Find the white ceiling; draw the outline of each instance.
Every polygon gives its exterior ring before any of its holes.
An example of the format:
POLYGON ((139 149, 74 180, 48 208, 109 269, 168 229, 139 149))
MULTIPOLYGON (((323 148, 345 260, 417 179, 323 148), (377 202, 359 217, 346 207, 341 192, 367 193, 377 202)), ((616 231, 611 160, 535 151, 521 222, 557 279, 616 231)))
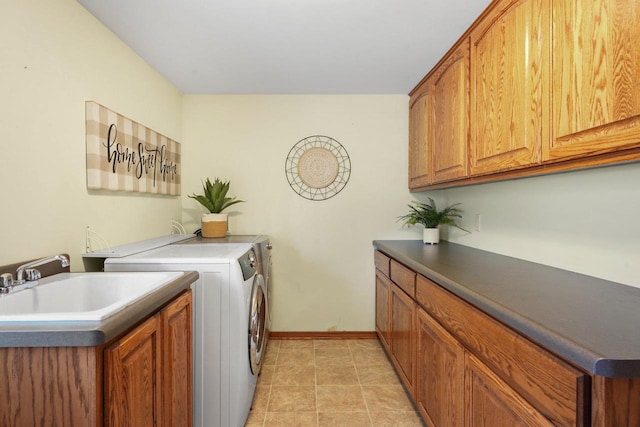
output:
POLYGON ((489 0, 105 0, 77 0, 138 54, 176 86, 184 94, 407 94, 435 64, 491 1, 489 0))

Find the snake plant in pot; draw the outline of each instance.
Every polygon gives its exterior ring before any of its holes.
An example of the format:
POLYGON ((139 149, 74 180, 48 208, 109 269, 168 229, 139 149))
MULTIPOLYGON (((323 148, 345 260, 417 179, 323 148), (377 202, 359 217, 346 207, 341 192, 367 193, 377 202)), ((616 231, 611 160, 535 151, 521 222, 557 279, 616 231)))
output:
POLYGON ((420 224, 424 226, 423 235, 423 242, 426 244, 438 244, 440 239, 439 232, 441 225, 453 226, 467 232, 470 232, 463 228, 457 223, 456 218, 462 218, 461 211, 458 207, 461 203, 456 203, 441 210, 438 210, 433 199, 428 197, 429 203, 415 201, 408 205, 410 211, 405 215, 398 217, 398 221, 404 221, 405 225, 413 225, 420 224))
POLYGON ((218 178, 215 178, 213 184, 208 177, 203 184, 203 194, 200 195, 194 194, 187 196, 193 198, 209 211, 209 213, 203 213, 201 219, 202 225, 201 232, 202 236, 208 238, 225 237, 228 229, 228 214, 221 211, 233 205, 245 201, 236 199, 235 197, 227 197, 230 185, 230 181, 222 181, 218 178))

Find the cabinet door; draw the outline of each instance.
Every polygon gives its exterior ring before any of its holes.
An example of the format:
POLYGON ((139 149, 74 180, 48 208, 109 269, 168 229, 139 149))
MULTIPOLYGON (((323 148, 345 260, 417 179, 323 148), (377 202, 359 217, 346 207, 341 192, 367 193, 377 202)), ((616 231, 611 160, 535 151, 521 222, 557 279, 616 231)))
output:
POLYGON ((430 184, 429 168, 430 166, 428 142, 427 134, 430 127, 428 122, 429 116, 429 95, 430 91, 429 82, 425 82, 419 91, 410 99, 409 114, 409 188, 413 190, 430 184))
POLYGON ((160 378, 161 354, 162 350, 160 338, 160 314, 149 319, 124 337, 113 344, 104 353, 105 388, 104 409, 105 425, 112 427, 117 426, 133 426, 140 427, 161 425, 161 383, 160 378))
POLYGON ((193 346, 192 331, 192 294, 190 290, 170 304, 161 313, 163 328, 163 345, 162 384, 163 406, 164 413, 163 422, 165 426, 192 426, 193 382, 193 355, 192 350, 193 346))
POLYGON ((640 144, 640 50, 637 45, 640 40, 640 2, 623 0, 553 0, 553 136, 550 147, 546 147, 545 158, 551 160, 602 153, 640 144))
POLYGON ((376 273, 376 330, 381 341, 385 348, 388 350, 390 349, 389 339, 390 319, 390 281, 380 273, 376 273))
POLYGON ((465 393, 466 427, 512 427, 550 426, 554 425, 530 404, 520 396, 480 361, 468 353, 465 362, 465 393))
POLYGON ((462 427, 464 423, 463 415, 464 411, 464 349, 461 344, 424 311, 418 308, 417 313, 417 352, 416 401, 419 409, 429 425, 435 427, 462 427))
POLYGON ((432 149, 431 158, 434 184, 463 178, 468 176, 468 145, 469 123, 469 43, 468 38, 436 69, 431 80, 433 81, 431 110, 432 116, 428 141, 432 149))
POLYGON ((549 0, 501 0, 471 33, 471 175, 478 175, 523 168, 540 162, 542 141, 549 138, 550 97, 549 92, 549 0))
POLYGON ((415 386, 415 360, 416 356, 415 349, 415 305, 413 299, 408 296, 399 288, 395 285, 391 283, 391 354, 398 371, 411 395, 414 396, 415 386))

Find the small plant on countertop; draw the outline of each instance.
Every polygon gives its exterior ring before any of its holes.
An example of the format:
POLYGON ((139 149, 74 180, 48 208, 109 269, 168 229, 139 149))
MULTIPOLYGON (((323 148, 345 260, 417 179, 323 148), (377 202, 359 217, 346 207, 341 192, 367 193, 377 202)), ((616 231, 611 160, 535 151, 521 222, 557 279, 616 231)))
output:
POLYGON ((211 213, 220 213, 225 209, 232 205, 245 201, 234 198, 226 197, 228 191, 230 186, 230 181, 224 182, 217 178, 215 178, 213 184, 208 177, 203 184, 203 190, 204 194, 200 195, 194 194, 187 196, 196 200, 211 213))
POLYGON ((446 225, 453 226, 466 232, 470 232, 457 223, 456 218, 462 218, 461 211, 458 207, 461 203, 456 203, 447 207, 442 210, 438 211, 433 199, 428 197, 430 203, 415 201, 408 205, 410 211, 408 214, 398 217, 398 221, 404 221, 405 225, 410 225, 421 224, 426 228, 438 228, 439 225, 446 225))

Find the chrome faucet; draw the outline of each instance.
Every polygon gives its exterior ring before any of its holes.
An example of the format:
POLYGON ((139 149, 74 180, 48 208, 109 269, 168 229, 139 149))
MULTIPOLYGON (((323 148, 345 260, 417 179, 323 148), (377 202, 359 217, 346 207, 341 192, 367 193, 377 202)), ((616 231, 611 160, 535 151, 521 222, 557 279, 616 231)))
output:
POLYGON ((29 281, 38 280, 41 276, 40 272, 35 268, 53 261, 60 261, 62 267, 65 268, 69 266, 69 262, 68 258, 64 255, 58 254, 33 261, 29 263, 23 265, 19 267, 16 271, 16 282, 21 283, 25 281, 23 277, 26 273, 26 280, 29 281))
POLYGON ((28 289, 38 285, 38 281, 41 277, 40 271, 34 268, 58 260, 63 268, 69 267, 69 260, 65 255, 59 254, 43 258, 25 264, 19 267, 16 271, 16 278, 14 281, 11 273, 4 273, 0 275, 0 295, 28 289))

